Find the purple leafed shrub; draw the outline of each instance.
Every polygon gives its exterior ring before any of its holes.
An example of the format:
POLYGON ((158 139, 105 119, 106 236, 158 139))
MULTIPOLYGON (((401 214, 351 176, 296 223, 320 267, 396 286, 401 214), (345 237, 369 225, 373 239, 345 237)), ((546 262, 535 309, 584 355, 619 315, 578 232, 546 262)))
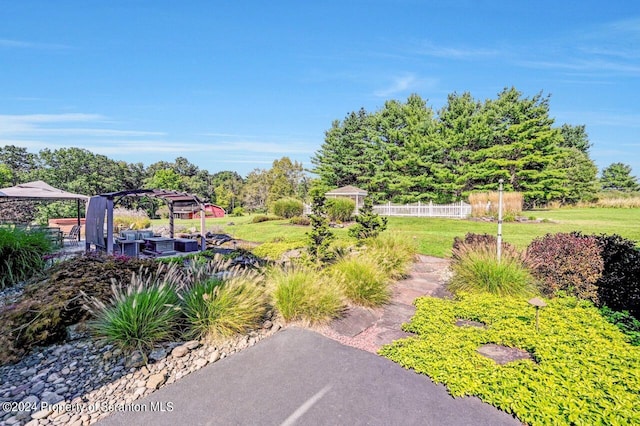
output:
POLYGON ((534 277, 539 280, 540 288, 545 296, 553 297, 561 292, 598 303, 598 289, 596 284, 602 275, 604 264, 601 254, 601 248, 595 237, 574 234, 559 233, 555 234, 548 234, 532 241, 527 250, 527 261, 534 277))

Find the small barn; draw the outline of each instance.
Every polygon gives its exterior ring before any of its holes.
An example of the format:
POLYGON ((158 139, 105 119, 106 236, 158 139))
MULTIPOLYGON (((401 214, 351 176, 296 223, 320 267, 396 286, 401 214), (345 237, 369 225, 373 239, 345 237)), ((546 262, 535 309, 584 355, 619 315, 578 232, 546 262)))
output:
POLYGON ((361 189, 354 186, 349 185, 343 187, 332 190, 326 193, 325 196, 328 198, 340 198, 340 197, 352 199, 356 205, 355 210, 356 214, 364 204, 364 199, 369 193, 365 190, 361 189))
MULTIPOLYGON (((196 219, 200 217, 200 211, 199 206, 190 204, 181 205, 177 203, 174 206, 173 214, 175 219, 196 219)), ((205 217, 212 217, 216 218, 225 216, 225 212, 223 208, 213 204, 208 203, 204 204, 205 217)))

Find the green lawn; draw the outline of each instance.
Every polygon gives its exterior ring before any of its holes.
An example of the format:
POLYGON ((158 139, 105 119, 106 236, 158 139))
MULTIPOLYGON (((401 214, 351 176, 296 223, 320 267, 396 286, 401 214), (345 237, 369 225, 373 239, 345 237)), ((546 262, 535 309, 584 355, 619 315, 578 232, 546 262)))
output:
MULTIPOLYGON (((504 223, 503 228, 503 240, 523 248, 534 238, 550 233, 578 231, 588 234, 618 234, 631 240, 640 241, 640 209, 586 208, 563 208, 565 209, 543 210, 525 212, 524 216, 548 220, 541 223, 504 223)), ((434 218, 400 217, 390 217, 388 232, 394 232, 416 241, 419 253, 441 257, 449 256, 454 236, 464 236, 467 232, 497 234, 497 224, 478 221, 434 218)), ((305 233, 311 228, 291 225, 285 220, 264 222, 255 224, 250 223, 252 216, 206 219, 206 229, 216 228, 237 238, 266 244, 263 250, 276 256, 280 253, 292 248, 304 246, 306 241, 305 233)), ((334 232, 339 242, 347 243, 352 240, 345 229, 335 228, 334 232)), ((199 228, 199 220, 176 220, 176 227, 199 228)), ((153 220, 154 225, 166 224, 168 220, 153 220)))

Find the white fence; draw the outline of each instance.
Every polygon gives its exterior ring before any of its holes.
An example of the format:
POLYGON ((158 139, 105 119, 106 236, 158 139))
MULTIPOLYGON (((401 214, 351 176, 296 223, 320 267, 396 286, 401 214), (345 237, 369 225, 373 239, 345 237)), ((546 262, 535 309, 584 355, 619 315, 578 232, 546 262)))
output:
POLYGON ((402 216, 425 217, 437 217, 460 218, 465 218, 471 215, 471 206, 461 201, 456 203, 441 205, 431 203, 417 203, 401 205, 390 204, 374 205, 373 209, 375 213, 385 216, 402 216))
MULTIPOLYGON (((383 216, 402 216, 425 217, 465 218, 470 216, 472 209, 470 205, 461 201, 456 203, 441 205, 430 203, 418 203, 399 205, 390 203, 373 206, 374 212, 383 216)), ((311 207, 305 203, 304 210, 304 214, 311 214, 311 207)))

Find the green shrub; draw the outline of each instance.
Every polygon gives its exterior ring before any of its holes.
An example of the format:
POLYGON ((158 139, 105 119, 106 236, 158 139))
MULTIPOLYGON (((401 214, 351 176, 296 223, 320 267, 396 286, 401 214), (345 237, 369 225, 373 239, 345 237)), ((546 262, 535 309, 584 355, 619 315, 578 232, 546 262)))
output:
POLYGON ((527 257, 533 276, 539 280, 542 292, 547 296, 552 297, 556 295, 561 291, 579 298, 592 301, 597 304, 598 296, 596 284, 602 273, 604 264, 601 254, 601 250, 595 238, 572 234, 558 233, 553 235, 549 233, 543 237, 534 239, 527 248, 527 257))
POLYGON ((44 232, 34 231, 27 231, 16 228, 10 228, 0 227, 0 289, 7 288, 36 274, 44 269, 46 265, 44 258, 46 254, 51 252, 53 248, 50 240, 44 232))
POLYGON ((381 217, 373 211, 373 201, 371 197, 365 197, 363 206, 358 213, 355 219, 357 223, 350 228, 348 232, 350 236, 354 237, 361 243, 368 239, 376 237, 387 228, 387 217, 381 217))
POLYGON ((540 331, 536 332, 536 310, 523 299, 515 299, 498 296, 468 294, 453 301, 427 297, 416 300, 416 315, 403 329, 418 336, 397 341, 382 348, 380 353, 405 367, 426 375, 436 383, 443 383, 452 396, 477 396, 485 402, 517 417, 520 422, 530 425, 623 425, 640 424, 640 413, 638 406, 640 348, 629 345, 622 333, 604 320, 590 302, 580 301, 572 297, 554 299, 547 301, 548 306, 540 310, 540 331), (523 360, 501 365, 479 354, 477 348, 488 342, 522 349, 530 353, 535 361, 523 360), (486 328, 455 326, 456 319, 471 319, 487 324, 486 328))
POLYGON ((310 193, 312 200, 312 212, 309 216, 311 224, 311 230, 306 233, 307 237, 307 252, 311 261, 319 265, 329 263, 335 259, 335 254, 330 248, 331 242, 335 239, 335 235, 331 232, 326 215, 326 210, 324 190, 320 185, 311 189, 310 193))
POLYGON ((609 322, 617 326, 629 339, 630 344, 636 346, 640 346, 640 322, 627 311, 615 311, 605 306, 600 309, 601 315, 609 322))
POLYGON ((635 242, 624 238, 618 235, 601 235, 595 237, 600 247, 604 264, 602 274, 596 282, 599 303, 618 311, 628 310, 635 318, 640 319, 640 252, 635 246, 635 242))
POLYGON ((381 269, 377 262, 370 258, 353 256, 341 259, 329 268, 329 272, 332 278, 338 282, 342 286, 344 293, 348 300, 355 304, 370 307, 380 306, 389 301, 391 295, 387 277, 381 269))
POLYGON ((260 223, 268 221, 279 220, 283 219, 281 217, 273 216, 261 215, 257 215, 252 218, 251 223, 260 223))
POLYGON ((215 280, 208 280, 203 283, 196 282, 186 290, 186 296, 183 296, 185 313, 188 323, 187 335, 205 337, 214 339, 244 332, 258 326, 266 311, 265 289, 259 284, 260 277, 256 274, 248 271, 241 272, 236 270, 220 283, 215 280))
POLYGON ((277 267, 270 270, 267 276, 267 280, 274 306, 286 321, 293 321, 300 320, 310 323, 316 323, 325 322, 337 316, 343 307, 341 289, 333 282, 321 276, 316 270, 300 267, 281 268, 277 267))
POLYGON ((275 215, 281 217, 288 219, 297 216, 301 216, 304 211, 304 206, 301 200, 291 198, 284 198, 274 202, 272 206, 272 210, 275 215))
POLYGON ((453 256, 451 267, 453 275, 447 285, 449 290, 456 293, 460 292, 487 293, 505 296, 529 296, 537 293, 535 282, 526 265, 525 256, 514 249, 509 249, 502 252, 501 261, 498 263, 496 248, 489 245, 459 243, 453 250, 453 256))
POLYGON ((354 213, 356 205, 354 201, 349 198, 340 197, 342 198, 331 198, 326 200, 327 213, 329 220, 335 222, 346 222, 350 220, 354 213))
POLYGON ((406 276, 414 260, 417 253, 417 248, 415 243, 397 234, 391 234, 387 235, 381 235, 376 238, 368 240, 365 255, 372 258, 390 278, 397 279, 406 276))
POLYGON ((308 226, 312 223, 311 222, 309 218, 305 216, 297 216, 290 219, 290 223, 296 225, 304 226, 308 226))
POLYGON ((244 208, 242 207, 236 207, 232 210, 231 215, 233 217, 240 217, 245 215, 246 213, 244 208))
POLYGON ((96 336, 125 350, 137 350, 146 351, 152 349, 156 343, 169 340, 175 337, 181 314, 178 304, 178 296, 170 280, 162 279, 156 274, 143 273, 132 277, 131 285, 123 289, 114 283, 112 286, 113 296, 110 302, 104 303, 95 297, 91 299, 89 307, 94 317, 89 323, 90 328, 96 336))

